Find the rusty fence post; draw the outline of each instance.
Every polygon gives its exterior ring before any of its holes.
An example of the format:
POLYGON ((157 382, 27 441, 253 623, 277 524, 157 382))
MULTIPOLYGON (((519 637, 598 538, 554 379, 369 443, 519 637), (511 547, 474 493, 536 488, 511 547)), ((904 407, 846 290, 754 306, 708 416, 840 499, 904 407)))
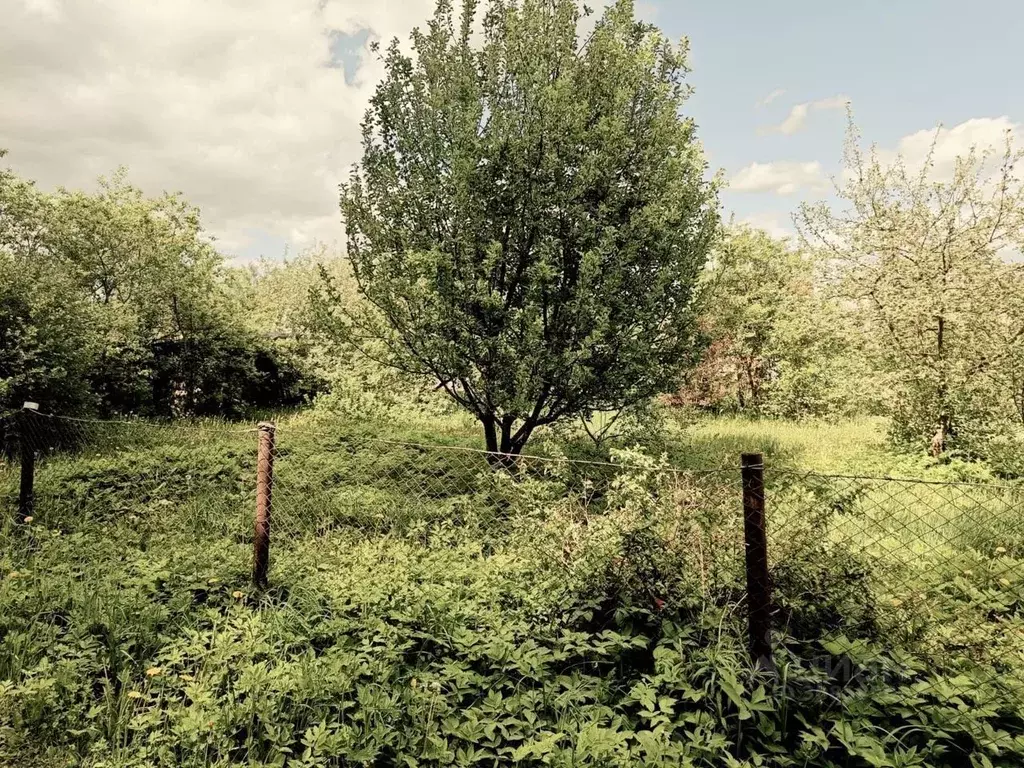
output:
POLYGON ((769 670, 773 668, 770 632, 771 616, 771 592, 768 565, 765 517, 765 497, 762 455, 746 453, 741 455, 741 468, 743 496, 746 585, 748 612, 748 633, 751 656, 759 667, 769 670))
POLYGON ((275 424, 271 422, 260 422, 258 427, 257 487, 254 538, 253 581, 260 588, 267 586, 267 575, 269 564, 269 557, 274 455, 275 439, 275 424))
POLYGON ((33 438, 33 430, 29 425, 34 412, 38 410, 38 404, 31 402, 25 402, 19 415, 17 424, 20 453, 20 478, 17 522, 22 523, 34 515, 34 490, 35 442, 33 438))

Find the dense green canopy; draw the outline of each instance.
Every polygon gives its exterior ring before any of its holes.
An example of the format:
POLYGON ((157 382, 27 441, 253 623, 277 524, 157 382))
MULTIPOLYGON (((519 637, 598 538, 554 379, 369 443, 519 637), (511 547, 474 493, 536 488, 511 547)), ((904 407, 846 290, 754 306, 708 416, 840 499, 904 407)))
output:
POLYGON ((431 376, 483 423, 489 449, 517 453, 536 427, 598 408, 618 408, 670 387, 695 354, 692 292, 718 226, 717 186, 705 178, 707 168, 693 123, 679 114, 685 98, 686 46, 673 47, 655 27, 636 20, 630 1, 612 4, 585 40, 577 33, 582 18, 575 2, 492 2, 484 15, 481 43, 474 41, 475 4, 468 3, 458 24, 450 2, 441 1, 427 30, 413 33, 411 57, 394 41, 383 56, 387 74, 378 87, 364 123, 364 156, 340 195, 350 258, 368 311, 344 311, 339 329, 387 364, 431 376))

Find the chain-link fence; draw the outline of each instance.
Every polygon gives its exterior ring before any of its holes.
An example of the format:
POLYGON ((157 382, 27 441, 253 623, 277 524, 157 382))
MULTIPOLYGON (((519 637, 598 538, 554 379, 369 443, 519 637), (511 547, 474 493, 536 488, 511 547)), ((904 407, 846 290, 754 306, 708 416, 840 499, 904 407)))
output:
POLYGON ((942 673, 953 682, 945 692, 921 687, 914 695, 953 697, 979 693, 977 685, 992 683, 1015 689, 1018 700, 1024 688, 1024 487, 1016 483, 945 482, 846 475, 821 475, 768 468, 766 474, 769 545, 772 555, 773 621, 776 635, 797 647, 813 644, 849 661, 860 655, 871 661, 871 649, 858 638, 872 638, 872 643, 905 662, 901 669, 866 663, 859 671, 861 683, 874 676, 879 684, 893 685, 892 677, 910 684, 927 674, 942 673))
POLYGON ((242 563, 251 551, 256 429, 236 425, 191 423, 156 424, 142 420, 104 421, 53 416, 24 410, 0 421, 0 493, 8 519, 73 534, 78 531, 108 529, 111 536, 130 530, 144 541, 156 536, 170 536, 184 544, 190 540, 223 539, 232 543, 225 556, 237 556, 242 563))
MULTIPOLYGON (((0 484, 6 517, 17 525, 40 524, 67 532, 105 527, 173 547, 199 540, 221 542, 225 558, 246 570, 255 560, 256 580, 273 582, 278 567, 344 570, 351 549, 368 540, 426 547, 462 547, 505 558, 501 578, 528 579, 544 573, 545 587, 576 600, 595 581, 614 585, 615 598, 662 616, 688 616, 712 606, 747 616, 752 650, 784 684, 791 664, 820 664, 820 683, 847 694, 856 688, 872 694, 861 705, 899 707, 913 723, 919 702, 940 699, 954 711, 1024 700, 1024 488, 1014 483, 976 484, 802 473, 762 464, 757 456, 731 467, 684 471, 644 456, 618 462, 570 460, 562 456, 497 456, 454 440, 446 444, 388 440, 367 432, 281 424, 104 422, 53 417, 26 410, 1 421, 4 453, 0 484)), ((422 590, 430 588, 421 574, 409 573, 422 590)))

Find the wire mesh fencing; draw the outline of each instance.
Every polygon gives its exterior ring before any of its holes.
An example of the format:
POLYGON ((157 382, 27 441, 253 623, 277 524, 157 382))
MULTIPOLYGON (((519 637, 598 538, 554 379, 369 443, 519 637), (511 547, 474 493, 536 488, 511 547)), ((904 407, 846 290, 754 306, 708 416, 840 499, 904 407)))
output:
POLYGON ((701 595, 734 594, 743 573, 742 519, 734 513, 739 474, 735 469, 685 472, 655 462, 641 464, 572 460, 560 457, 528 455, 504 456, 456 444, 429 444, 385 439, 365 434, 317 432, 277 427, 274 439, 270 541, 271 573, 275 556, 312 557, 322 566, 344 567, 347 546, 358 540, 401 540, 427 546, 471 544, 485 552, 513 552, 542 564, 563 587, 597 569, 612 567, 623 580, 645 558, 650 572, 641 588, 652 606, 666 603, 671 592, 663 582, 676 576, 692 578, 701 595), (632 560, 616 559, 611 553, 626 547, 633 551, 632 560))
POLYGON ((947 703, 951 711, 1024 698, 1024 487, 1011 483, 975 484, 801 473, 752 462, 702 471, 682 470, 650 457, 616 462, 571 460, 560 456, 499 456, 458 443, 415 443, 342 428, 332 430, 291 424, 100 422, 20 412, 1 420, 4 459, 0 469, 0 497, 15 524, 42 524, 67 533, 91 529, 171 548, 212 541, 240 570, 255 565, 257 581, 273 581, 280 566, 344 570, 353 548, 372 541, 382 554, 390 547, 458 548, 501 563, 498 579, 545 578, 544 587, 570 597, 585 593, 589 583, 613 584, 616 596, 664 617, 683 617, 711 606, 729 606, 746 617, 754 658, 770 657, 783 681, 789 661, 821 664, 821 684, 845 696, 862 689, 865 708, 883 700, 914 717, 915 702, 933 698, 947 703), (24 490, 26 457, 35 464, 27 508, 24 490))
MULTIPOLYGON (((830 681, 866 694, 883 689, 891 706, 904 708, 911 723, 921 702, 936 701, 948 704, 952 713, 999 707, 1024 698, 1024 486, 1012 483, 943 482, 862 476, 819 475, 767 468, 766 472, 769 544, 772 560, 773 626, 779 642, 805 658, 817 655, 830 681)), ((982 743, 995 737, 980 733, 982 743)))
POLYGON ((321 559, 334 548, 344 558, 343 542, 359 539, 402 538, 424 542, 446 536, 473 537, 491 548, 516 537, 529 539, 533 550, 554 565, 572 569, 590 552, 598 535, 640 538, 657 534, 662 545, 694 563, 686 565, 705 590, 732 588, 742 574, 743 520, 734 513, 739 476, 734 468, 684 472, 654 461, 643 464, 577 460, 548 456, 502 456, 462 445, 389 440, 342 430, 331 432, 292 427, 194 422, 104 421, 19 411, 1 422, 4 461, 0 468, 0 491, 13 519, 25 518, 70 532, 92 526, 122 527, 196 540, 224 538, 250 550, 261 528, 272 543, 270 560, 281 551, 304 552, 321 559), (24 510, 24 463, 32 462, 29 508, 24 510), (263 456, 260 443, 270 438, 263 456))
POLYGON ((89 531, 115 537, 123 534, 144 547, 150 542, 176 541, 174 546, 187 547, 190 541, 224 539, 224 556, 243 564, 251 551, 252 521, 255 429, 238 425, 191 423, 160 424, 141 420, 104 421, 56 416, 24 410, 0 421, 0 497, 9 511, 7 520, 48 528, 66 535, 89 531))

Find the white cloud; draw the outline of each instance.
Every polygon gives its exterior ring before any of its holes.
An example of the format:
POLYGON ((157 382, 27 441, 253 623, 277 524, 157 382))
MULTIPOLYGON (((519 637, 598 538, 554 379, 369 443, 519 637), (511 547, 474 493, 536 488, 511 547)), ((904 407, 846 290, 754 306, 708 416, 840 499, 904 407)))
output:
POLYGON ((782 221, 777 215, 770 213, 755 213, 743 217, 738 220, 738 223, 747 225, 754 228, 762 230, 773 237, 781 239, 794 237, 795 233, 790 220, 782 221))
POLYGON ((909 169, 920 170, 933 146, 931 177, 936 180, 946 180, 952 177, 957 158, 967 155, 973 146, 980 152, 991 151, 994 155, 994 159, 1001 160, 1007 135, 1011 136, 1017 147, 1024 143, 1024 126, 1013 122, 1006 116, 991 118, 971 118, 951 128, 939 127, 921 130, 901 138, 894 149, 879 149, 878 157, 885 165, 893 162, 900 155, 909 169))
POLYGON ((802 103, 794 106, 785 120, 777 127, 777 131, 787 135, 794 133, 803 128, 809 111, 810 103, 802 103))
POLYGON ((779 195, 789 195, 801 189, 820 190, 826 186, 826 181, 821 164, 817 161, 803 162, 780 161, 765 163, 754 162, 738 171, 729 181, 730 190, 742 192, 772 192, 779 195))
POLYGON ((812 110, 817 111, 844 109, 850 100, 847 96, 837 95, 815 101, 800 103, 793 106, 785 119, 781 124, 764 130, 769 133, 781 133, 785 135, 791 135, 801 130, 805 127, 808 116, 812 110))
POLYGON ((775 89, 757 103, 757 106, 766 106, 786 93, 785 89, 775 89))
POLYGON ((430 16, 433 0, 301 0, 252 0, 241 4, 227 0, 179 0, 163 3, 111 0, 99 4, 53 0, 0 0, 4 30, 0 56, 0 146, 11 151, 5 161, 43 186, 92 187, 95 177, 127 164, 131 180, 151 194, 178 189, 202 208, 207 226, 229 249, 243 249, 256 230, 300 244, 316 239, 338 240, 341 234, 336 188, 360 153, 360 119, 382 68, 365 48, 356 54, 360 66, 354 76, 330 65, 329 31, 351 34, 369 28, 374 38, 406 37, 410 29, 430 16))

